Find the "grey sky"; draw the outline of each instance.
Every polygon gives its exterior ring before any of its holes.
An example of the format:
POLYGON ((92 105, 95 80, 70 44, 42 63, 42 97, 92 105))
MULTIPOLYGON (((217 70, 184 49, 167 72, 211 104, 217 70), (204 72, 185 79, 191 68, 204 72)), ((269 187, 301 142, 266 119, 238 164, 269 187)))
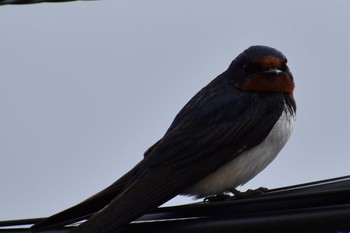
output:
MULTIPOLYGON (((295 97, 298 107, 295 130, 289 142, 274 162, 263 172, 242 188, 277 187, 349 174, 349 116, 350 56, 349 1, 227 1, 205 1, 201 0, 181 1, 131 1, 106 0, 100 1, 51 4, 38 4, 27 6, 0 6, 0 158, 0 219, 11 219, 46 216, 73 205, 110 184, 127 171, 140 160, 145 149, 162 136, 178 111, 196 92, 228 67, 233 58, 250 45, 261 44, 276 47, 286 55, 296 83, 295 97)), ((177 198, 167 204, 179 204, 192 199, 177 198)))

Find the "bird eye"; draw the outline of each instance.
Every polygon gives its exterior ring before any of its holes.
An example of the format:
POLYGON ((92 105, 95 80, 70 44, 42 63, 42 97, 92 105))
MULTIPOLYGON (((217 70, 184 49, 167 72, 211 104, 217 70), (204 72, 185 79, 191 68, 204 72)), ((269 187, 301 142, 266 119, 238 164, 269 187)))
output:
POLYGON ((287 64, 285 62, 282 66, 282 70, 285 71, 287 70, 287 64))
POLYGON ((244 72, 248 72, 249 70, 249 66, 246 64, 244 64, 242 68, 244 72))

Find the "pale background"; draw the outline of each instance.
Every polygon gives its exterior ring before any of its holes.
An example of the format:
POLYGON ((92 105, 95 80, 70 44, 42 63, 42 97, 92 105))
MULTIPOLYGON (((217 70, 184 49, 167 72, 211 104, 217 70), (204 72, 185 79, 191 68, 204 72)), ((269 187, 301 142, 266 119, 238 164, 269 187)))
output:
MULTIPOLYGON (((241 189, 264 186, 271 188, 350 174, 349 141, 350 35, 350 1, 344 1, 237 1, 206 1, 202 0, 176 1, 151 0, 143 1, 105 0, 104 1, 39 4, 23 6, 0 6, 0 17, 0 220, 46 216, 75 204, 108 185, 127 171, 140 160, 145 149, 162 136, 178 111, 196 92, 228 67, 232 59, 250 45, 261 44, 278 48, 288 57, 290 68, 295 78, 298 113, 295 131, 287 145, 272 165, 241 189)), ((177 198, 168 204, 172 205, 192 201, 191 199, 177 198)))

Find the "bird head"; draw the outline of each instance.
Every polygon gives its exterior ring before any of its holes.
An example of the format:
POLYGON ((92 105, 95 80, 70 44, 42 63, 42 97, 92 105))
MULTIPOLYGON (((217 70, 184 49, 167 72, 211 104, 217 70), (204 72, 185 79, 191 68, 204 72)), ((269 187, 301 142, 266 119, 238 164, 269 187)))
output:
POLYGON ((229 78, 231 83, 233 83, 236 88, 244 91, 263 92, 279 92, 292 94, 294 89, 294 82, 293 77, 287 65, 287 58, 279 51, 273 48, 265 46, 251 46, 240 54, 231 64, 228 69, 229 78))

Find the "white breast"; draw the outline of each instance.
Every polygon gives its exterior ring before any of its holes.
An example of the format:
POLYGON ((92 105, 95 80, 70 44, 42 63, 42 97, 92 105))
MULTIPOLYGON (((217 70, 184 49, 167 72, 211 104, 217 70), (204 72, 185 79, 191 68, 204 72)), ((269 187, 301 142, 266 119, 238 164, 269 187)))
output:
POLYGON ((248 151, 243 152, 242 154, 220 168, 214 173, 201 180, 183 193, 185 195, 193 195, 197 197, 201 197, 223 193, 229 189, 235 188, 246 183, 264 169, 268 164, 272 162, 277 155, 281 150, 288 140, 292 132, 295 119, 295 113, 292 114, 284 110, 281 116, 274 126, 269 134, 262 143, 248 151))

